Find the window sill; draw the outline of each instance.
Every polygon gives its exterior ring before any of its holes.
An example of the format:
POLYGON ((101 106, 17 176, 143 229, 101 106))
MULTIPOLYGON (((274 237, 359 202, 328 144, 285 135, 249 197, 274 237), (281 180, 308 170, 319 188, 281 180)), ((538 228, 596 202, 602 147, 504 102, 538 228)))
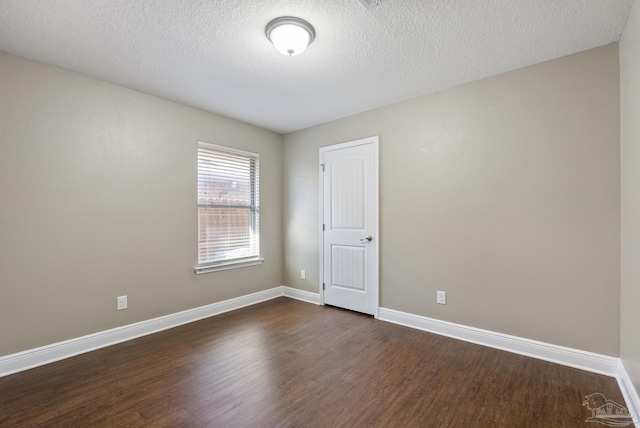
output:
POLYGON ((230 261, 220 262, 215 264, 198 266, 194 267, 194 271, 197 275, 220 271, 239 268, 258 265, 262 264, 265 259, 258 257, 257 258, 234 260, 230 261))

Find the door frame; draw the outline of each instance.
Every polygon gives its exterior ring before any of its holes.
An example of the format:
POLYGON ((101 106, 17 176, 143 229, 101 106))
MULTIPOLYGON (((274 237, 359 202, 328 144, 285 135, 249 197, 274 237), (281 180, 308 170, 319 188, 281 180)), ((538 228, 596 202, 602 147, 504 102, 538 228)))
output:
POLYGON ((375 238, 372 243, 375 247, 375 265, 373 271, 373 281, 374 285, 373 290, 375 303, 374 314, 374 318, 378 319, 379 315, 380 300, 379 302, 380 289, 379 278, 380 255, 379 210, 379 136, 373 136, 352 141, 332 145, 319 148, 319 213, 318 222, 319 244, 319 284, 320 304, 324 306, 324 290, 323 286, 324 280, 324 232, 323 228, 324 210, 324 179, 323 175, 324 161, 324 154, 327 152, 362 145, 372 144, 374 149, 374 205, 375 209, 374 218, 374 228, 375 238))

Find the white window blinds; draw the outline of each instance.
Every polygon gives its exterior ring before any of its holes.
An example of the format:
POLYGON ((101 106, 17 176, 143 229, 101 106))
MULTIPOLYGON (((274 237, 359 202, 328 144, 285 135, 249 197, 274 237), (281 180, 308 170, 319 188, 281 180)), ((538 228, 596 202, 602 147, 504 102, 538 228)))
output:
POLYGON ((259 163, 257 154, 230 149, 201 142, 198 147, 198 266, 216 265, 236 260, 255 258, 259 257, 259 163))

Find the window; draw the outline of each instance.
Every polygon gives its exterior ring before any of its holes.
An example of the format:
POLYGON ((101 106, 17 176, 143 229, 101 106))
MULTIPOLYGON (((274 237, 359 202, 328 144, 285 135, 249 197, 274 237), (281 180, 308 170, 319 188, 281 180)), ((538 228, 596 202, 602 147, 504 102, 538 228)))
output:
POLYGON ((232 149, 200 142, 198 148, 198 264, 195 270, 197 274, 238 267, 248 266, 263 263, 260 257, 259 230, 259 163, 257 154, 232 149))

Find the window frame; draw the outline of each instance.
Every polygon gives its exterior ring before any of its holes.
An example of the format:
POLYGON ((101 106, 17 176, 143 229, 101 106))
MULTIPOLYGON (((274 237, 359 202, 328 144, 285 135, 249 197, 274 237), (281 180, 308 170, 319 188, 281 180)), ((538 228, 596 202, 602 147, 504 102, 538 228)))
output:
MULTIPOLYGON (((252 152, 209 143, 198 140, 197 153, 202 149, 214 151, 251 158, 255 161, 255 167, 251 169, 249 181, 251 185, 250 205, 244 206, 201 204, 197 197, 197 243, 196 264, 193 271, 197 274, 201 274, 262 264, 264 260, 261 255, 259 220, 259 154, 252 152), (200 263, 199 244, 200 246, 200 208, 214 208, 216 207, 223 208, 227 207, 232 208, 244 209, 248 208, 252 211, 250 228, 256 246, 257 254, 248 256, 200 263)), ((197 166, 197 182, 200 178, 200 168, 198 161, 197 166)), ((198 185, 196 185, 196 190, 198 193, 198 185)))

